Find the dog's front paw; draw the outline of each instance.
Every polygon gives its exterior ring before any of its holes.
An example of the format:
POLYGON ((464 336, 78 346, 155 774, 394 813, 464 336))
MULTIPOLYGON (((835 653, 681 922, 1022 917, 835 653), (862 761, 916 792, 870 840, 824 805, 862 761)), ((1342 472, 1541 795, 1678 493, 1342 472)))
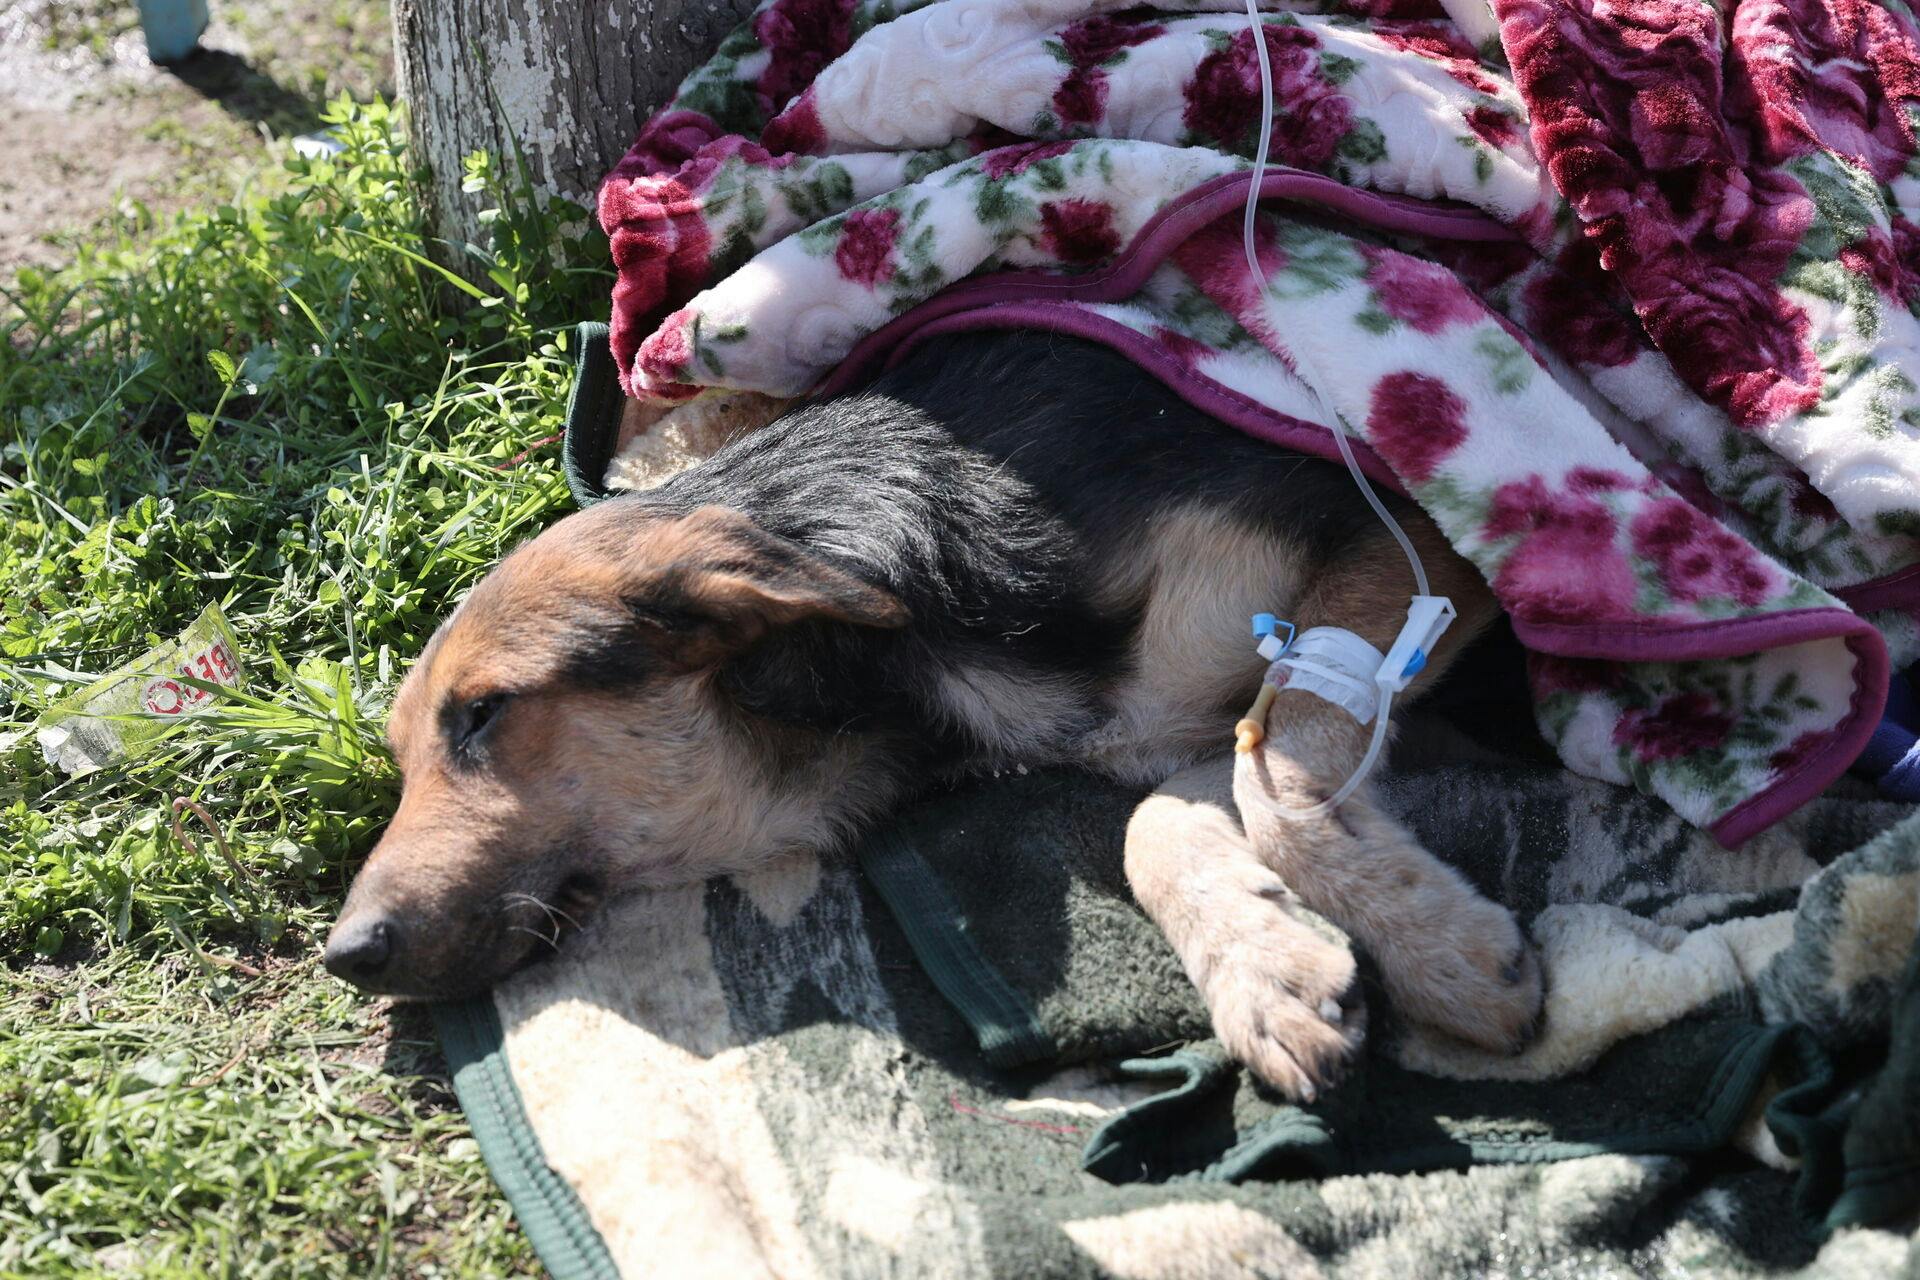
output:
POLYGON ((1536 1034, 1544 998, 1543 973, 1535 951, 1509 910, 1471 892, 1450 904, 1446 914, 1411 932, 1379 955, 1383 980, 1397 1013, 1491 1052, 1514 1055, 1527 1047, 1536 1034))
POLYGON ((1209 943, 1199 984, 1217 1034, 1227 1051, 1270 1085, 1295 1101, 1310 1102, 1338 1080, 1364 1040, 1367 1019, 1352 952, 1344 945, 1324 935, 1284 905, 1263 895, 1250 895, 1251 902, 1209 922, 1209 943))

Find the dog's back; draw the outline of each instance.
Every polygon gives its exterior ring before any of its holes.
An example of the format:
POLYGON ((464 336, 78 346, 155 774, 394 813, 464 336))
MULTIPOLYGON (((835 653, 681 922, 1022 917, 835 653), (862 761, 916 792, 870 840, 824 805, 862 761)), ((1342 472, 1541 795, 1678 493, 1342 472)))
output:
POLYGON ((682 512, 713 502, 737 507, 766 529, 828 555, 898 596, 915 620, 900 634, 817 627, 742 663, 731 678, 738 695, 766 715, 822 725, 908 730, 931 768, 1082 759, 1130 781, 1153 782, 1213 743, 1260 678, 1244 635, 1250 613, 1287 607, 1303 584, 1340 562, 1377 526, 1342 468, 1255 440, 1201 412, 1113 350, 1084 341, 1025 332, 964 334, 934 341, 865 390, 800 408, 636 501, 682 512))

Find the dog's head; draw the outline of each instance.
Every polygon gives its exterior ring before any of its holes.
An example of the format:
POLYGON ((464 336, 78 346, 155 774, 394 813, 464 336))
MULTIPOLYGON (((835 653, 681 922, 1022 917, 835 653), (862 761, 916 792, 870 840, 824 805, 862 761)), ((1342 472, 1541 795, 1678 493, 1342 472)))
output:
POLYGON ((398 811, 355 882, 325 951, 329 970, 371 991, 447 998, 483 989, 550 945, 611 886, 684 883, 828 838, 835 816, 823 810, 825 787, 802 784, 850 746, 755 715, 728 692, 720 672, 797 624, 897 629, 908 615, 897 598, 724 507, 676 513, 636 498, 610 501, 561 521, 503 561, 440 628, 398 692, 388 731, 404 784, 398 811))

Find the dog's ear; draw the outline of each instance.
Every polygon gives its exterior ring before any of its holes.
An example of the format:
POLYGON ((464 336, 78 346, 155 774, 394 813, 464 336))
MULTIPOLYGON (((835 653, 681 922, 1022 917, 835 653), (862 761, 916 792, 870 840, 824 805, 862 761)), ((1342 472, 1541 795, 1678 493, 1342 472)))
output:
POLYGON ((808 620, 828 620, 875 628, 900 628, 909 620, 908 610, 891 592, 864 581, 788 539, 769 533, 740 512, 717 506, 703 506, 657 530, 648 540, 644 556, 621 584, 621 599, 636 624, 657 632, 656 653, 674 665, 689 669, 714 665, 750 647, 773 630, 808 620))

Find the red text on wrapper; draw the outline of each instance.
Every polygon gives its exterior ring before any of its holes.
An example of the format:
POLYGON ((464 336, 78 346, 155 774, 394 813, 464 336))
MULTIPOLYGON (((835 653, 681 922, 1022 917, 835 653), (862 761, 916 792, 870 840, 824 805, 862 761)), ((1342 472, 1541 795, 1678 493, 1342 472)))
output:
MULTIPOLYGON (((198 709, 212 697, 204 690, 168 677, 158 677, 148 682, 142 692, 142 705, 151 715, 174 716, 198 709)), ((231 650, 223 641, 216 641, 203 651, 188 658, 179 668, 181 675, 211 683, 234 685, 238 677, 237 665, 231 650)))

